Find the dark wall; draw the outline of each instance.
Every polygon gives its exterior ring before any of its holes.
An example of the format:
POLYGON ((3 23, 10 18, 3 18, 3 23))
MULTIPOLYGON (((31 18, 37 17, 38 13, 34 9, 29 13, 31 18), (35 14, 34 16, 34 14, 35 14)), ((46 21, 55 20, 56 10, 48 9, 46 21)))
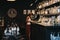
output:
POLYGON ((46 29, 43 27, 45 26, 39 25, 32 23, 31 28, 31 40, 46 40, 46 29))

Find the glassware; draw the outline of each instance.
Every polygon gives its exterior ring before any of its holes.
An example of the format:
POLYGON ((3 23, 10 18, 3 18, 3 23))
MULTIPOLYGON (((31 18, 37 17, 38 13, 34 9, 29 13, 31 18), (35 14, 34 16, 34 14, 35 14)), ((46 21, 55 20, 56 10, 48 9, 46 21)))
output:
POLYGON ((58 32, 51 32, 50 37, 51 40, 60 40, 60 35, 59 37, 60 33, 60 32, 56 33, 58 32))

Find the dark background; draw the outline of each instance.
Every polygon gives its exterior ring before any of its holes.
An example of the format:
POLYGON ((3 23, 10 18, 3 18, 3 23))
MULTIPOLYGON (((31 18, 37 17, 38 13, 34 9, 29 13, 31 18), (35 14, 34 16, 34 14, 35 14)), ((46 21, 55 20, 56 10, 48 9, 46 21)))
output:
POLYGON ((12 19, 8 17, 7 14, 8 10, 11 8, 13 8, 17 10, 17 14, 18 14, 16 18, 13 20, 17 20, 15 21, 19 23, 24 23, 25 21, 25 17, 27 17, 23 15, 23 10, 26 9, 35 9, 36 8, 36 4, 37 4, 43 0, 38 0, 35 4, 35 0, 17 0, 14 2, 9 2, 5 0, 0 0, 0 16, 6 17, 5 18, 6 20, 10 20, 12 19), (31 3, 33 3, 33 6, 30 6, 31 3))
MULTIPOLYGON (((38 0, 35 4, 35 0, 16 0, 15 2, 9 2, 5 0, 0 0, 0 16, 5 18, 5 23, 7 24, 5 26, 8 25, 8 22, 11 22, 15 20, 16 23, 18 23, 20 25, 21 23, 22 25, 25 24, 25 19, 26 19, 26 16, 25 15, 23 15, 23 11, 24 9, 36 9, 36 7, 39 2, 43 1, 43 0, 38 0), (14 19, 12 19, 8 17, 7 13, 10 8, 13 8, 17 10, 17 16, 14 19), (33 3, 33 6, 30 6, 31 3, 33 3)), ((42 27, 41 25, 36 25, 36 24, 33 25, 33 24, 31 25, 31 29, 33 29, 31 30, 32 33, 31 33, 32 36, 31 36, 31 39, 33 39, 33 40, 39 40, 40 39, 42 40, 46 39, 45 37, 49 35, 45 35, 45 32, 46 32, 45 28, 42 27), (36 35, 36 34, 38 34, 36 35), (41 37, 41 38, 40 37, 41 37)), ((46 7, 46 8, 49 8, 49 7, 46 7)), ((55 6, 53 5, 52 7, 55 6)), ((0 32, 3 33, 3 32, 1 32, 2 30, 0 32)), ((49 32, 47 32, 49 34, 49 32)), ((47 39, 48 40, 49 38, 47 39)), ((25 31, 23 30, 23 31, 25 31)), ((45 1, 45 0, 44 0, 45 1)), ((51 7, 51 6, 50 7, 51 7)), ((23 32, 24 33, 24 32, 23 32)))

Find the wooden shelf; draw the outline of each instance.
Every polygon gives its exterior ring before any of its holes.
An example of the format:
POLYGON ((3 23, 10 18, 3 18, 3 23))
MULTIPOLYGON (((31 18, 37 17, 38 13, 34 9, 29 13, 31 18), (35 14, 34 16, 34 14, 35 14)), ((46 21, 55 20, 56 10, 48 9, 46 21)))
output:
MULTIPOLYGON (((47 2, 48 3, 48 5, 43 6, 42 2, 40 4, 42 4, 41 8, 39 8, 39 6, 37 8, 41 9, 57 3, 60 2, 60 1, 58 1, 54 3, 49 4, 49 2, 47 2)), ((38 4, 38 5, 40 5, 38 4)), ((45 1, 46 2, 46 1, 45 1)), ((45 3, 46 4, 46 3, 45 3)))
POLYGON ((47 16, 56 16, 60 15, 60 13, 56 14, 58 13, 54 14, 50 13, 52 14, 40 14, 38 15, 47 16))
POLYGON ((33 23, 44 26, 54 26, 50 24, 50 25, 45 24, 37 22, 38 21, 30 21, 33 23))

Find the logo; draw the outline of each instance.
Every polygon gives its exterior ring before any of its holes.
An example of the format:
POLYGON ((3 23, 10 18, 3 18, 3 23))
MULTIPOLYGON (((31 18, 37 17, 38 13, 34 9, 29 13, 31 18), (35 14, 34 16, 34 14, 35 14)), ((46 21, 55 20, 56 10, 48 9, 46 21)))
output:
POLYGON ((17 15, 17 11, 14 9, 12 8, 8 10, 8 16, 11 18, 15 18, 17 15))

